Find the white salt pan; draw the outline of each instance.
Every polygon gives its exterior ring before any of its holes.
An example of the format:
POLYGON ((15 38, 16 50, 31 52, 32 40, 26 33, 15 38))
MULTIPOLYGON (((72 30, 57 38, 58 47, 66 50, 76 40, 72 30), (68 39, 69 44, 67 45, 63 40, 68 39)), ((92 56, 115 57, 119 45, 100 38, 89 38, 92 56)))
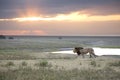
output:
MULTIPOLYGON (((120 48, 93 48, 95 52, 95 54, 100 56, 103 55, 120 55, 120 48)), ((53 52, 51 53, 55 53, 68 54, 76 54, 72 52, 74 51, 70 50, 67 50, 69 51, 59 51, 53 52)))

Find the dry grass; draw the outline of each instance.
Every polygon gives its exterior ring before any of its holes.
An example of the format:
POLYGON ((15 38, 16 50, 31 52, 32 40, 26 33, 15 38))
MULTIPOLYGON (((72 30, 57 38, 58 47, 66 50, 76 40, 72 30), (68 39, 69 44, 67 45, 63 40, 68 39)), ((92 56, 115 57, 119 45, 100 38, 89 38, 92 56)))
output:
POLYGON ((0 80, 118 80, 120 79, 120 75, 119 77, 120 73, 118 72, 117 72, 111 68, 110 67, 108 68, 109 67, 102 69, 97 70, 95 69, 85 69, 81 70, 77 69, 68 70, 62 69, 55 70, 50 68, 40 68, 36 70, 37 69, 33 69, 29 67, 25 67, 27 68, 20 68, 16 70, 12 70, 4 71, 5 72, 1 71, 0 72, 0 80))
POLYGON ((107 65, 111 66, 120 67, 120 61, 115 61, 117 62, 111 62, 107 65))
POLYGON ((111 63, 115 63, 115 64, 119 62, 119 60, 111 60, 111 58, 106 59, 105 57, 103 58, 101 57, 97 59, 93 59, 85 58, 86 59, 81 58, 71 59, 47 59, 33 60, 35 61, 29 60, 17 61, 13 60, 7 61, 7 59, 5 63, 5 61, 1 61, 0 64, 6 65, 8 66, 0 66, 6 68, 6 70, 2 70, 2 68, 0 68, 0 80, 119 80, 120 78, 120 69, 117 69, 116 71, 116 67, 112 67, 112 66, 107 64, 111 63), (17 68, 15 68, 17 66, 21 66, 17 68), (72 66, 73 65, 75 66, 72 66), (101 66, 98 66, 99 65, 101 66), (14 67, 14 70, 13 68, 14 67), (7 69, 8 68, 10 69, 7 69), (70 69, 67 69, 68 68, 70 69))

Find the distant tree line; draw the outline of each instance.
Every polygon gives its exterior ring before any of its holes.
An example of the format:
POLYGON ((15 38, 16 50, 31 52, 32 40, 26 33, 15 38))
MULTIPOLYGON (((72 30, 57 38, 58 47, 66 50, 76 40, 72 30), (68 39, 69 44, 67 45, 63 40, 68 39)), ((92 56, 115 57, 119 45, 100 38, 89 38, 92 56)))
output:
POLYGON ((5 39, 7 38, 3 35, 0 35, 0 39, 5 39))
POLYGON ((9 37, 2 35, 0 35, 0 39, 15 39, 11 36, 7 36, 9 37))

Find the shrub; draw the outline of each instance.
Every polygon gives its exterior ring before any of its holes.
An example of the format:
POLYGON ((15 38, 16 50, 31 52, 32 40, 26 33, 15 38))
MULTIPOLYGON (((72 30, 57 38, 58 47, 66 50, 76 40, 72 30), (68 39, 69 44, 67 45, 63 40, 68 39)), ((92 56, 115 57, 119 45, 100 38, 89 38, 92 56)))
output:
POLYGON ((13 66, 16 65, 12 62, 9 62, 5 65, 8 66, 13 66))
POLYGON ((91 61, 90 64, 91 65, 95 67, 96 67, 97 63, 96 65, 96 61, 91 61))
POLYGON ((81 61, 80 64, 81 65, 82 65, 81 61))
POLYGON ((40 66, 45 67, 49 64, 48 63, 47 61, 42 61, 40 64, 40 66))
POLYGON ((27 66, 27 62, 22 62, 21 65, 23 66, 27 66))
POLYGON ((36 66, 43 67, 47 67, 48 66, 48 62, 46 61, 40 61, 40 62, 35 64, 36 66))
POLYGON ((120 67, 120 61, 115 61, 117 62, 112 62, 107 65, 111 66, 120 67))

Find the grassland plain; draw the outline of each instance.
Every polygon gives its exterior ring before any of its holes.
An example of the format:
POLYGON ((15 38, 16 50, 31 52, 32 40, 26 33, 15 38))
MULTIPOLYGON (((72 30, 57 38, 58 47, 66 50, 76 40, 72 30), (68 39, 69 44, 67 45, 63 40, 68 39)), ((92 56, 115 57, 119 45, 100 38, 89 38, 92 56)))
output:
POLYGON ((83 44, 79 44, 75 41, 68 41, 57 40, 56 42, 51 40, 45 40, 39 41, 41 40, 35 40, 21 39, 19 40, 15 39, 13 40, 0 40, 0 80, 120 80, 120 59, 119 57, 107 56, 103 56, 91 59, 87 56, 84 58, 76 56, 78 55, 70 54, 54 54, 48 52, 59 50, 61 48, 71 48, 75 46, 86 46, 83 44))
MULTIPOLYGON (((95 59, 90 59, 86 57, 85 59, 81 58, 82 57, 70 58, 64 58, 66 55, 62 58, 55 58, 51 59, 47 58, 42 59, 26 60, 0 60, 0 80, 102 80, 119 80, 120 78, 120 59, 118 59, 110 57, 99 57, 95 59)), ((63 55, 62 53, 61 55, 63 55)))
POLYGON ((37 53, 49 52, 59 50, 57 49, 64 48, 70 48, 76 46, 81 46, 77 44, 79 43, 72 42, 68 42, 59 40, 54 41, 52 40, 41 40, 37 39, 39 40, 36 40, 32 39, 34 40, 24 39, 15 39, 11 40, 7 39, 9 40, 0 40, 0 58, 1 60, 18 59, 16 60, 25 59, 32 59, 37 58, 33 56, 29 56, 33 53, 33 55, 37 53))

